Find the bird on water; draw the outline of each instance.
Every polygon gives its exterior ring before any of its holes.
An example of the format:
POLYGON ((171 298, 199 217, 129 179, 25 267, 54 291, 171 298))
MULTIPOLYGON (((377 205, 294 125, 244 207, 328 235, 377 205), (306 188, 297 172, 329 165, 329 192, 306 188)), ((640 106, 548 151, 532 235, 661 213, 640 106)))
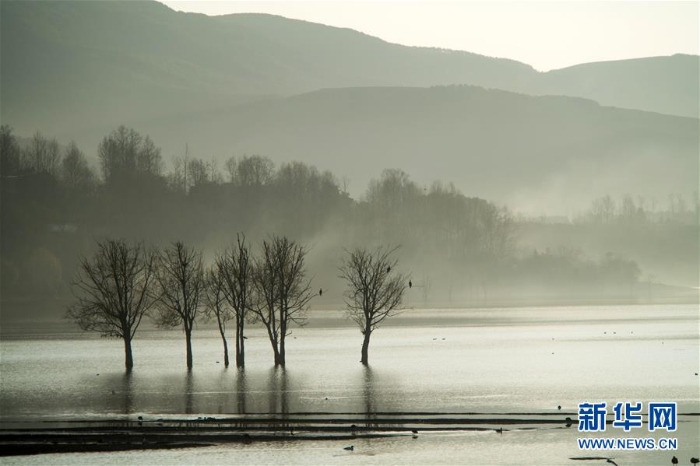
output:
POLYGON ((695 457, 694 457, 690 459, 691 464, 696 464, 700 463, 700 459, 699 459, 695 457))
POLYGON ((412 282, 410 279, 408 283, 409 284, 409 288, 412 288, 412 282))
POLYGON ((344 450, 351 451, 355 450, 354 449, 354 445, 349 445, 351 446, 344 447, 344 450))
POLYGON ((320 290, 319 288, 319 296, 322 296, 323 292, 323 291, 322 287, 320 290))

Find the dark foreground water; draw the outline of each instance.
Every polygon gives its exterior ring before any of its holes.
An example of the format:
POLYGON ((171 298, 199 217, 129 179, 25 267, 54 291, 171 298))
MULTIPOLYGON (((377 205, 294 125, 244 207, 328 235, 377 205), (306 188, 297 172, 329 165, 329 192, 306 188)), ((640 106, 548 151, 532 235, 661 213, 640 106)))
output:
MULTIPOLYGON (((244 372, 223 367, 222 346, 216 329, 201 329, 194 336, 194 371, 185 371, 184 338, 180 331, 143 330, 134 343, 135 371, 124 375, 122 341, 19 324, 13 329, 4 328, 0 349, 0 404, 3 429, 60 421, 153 418, 173 419, 252 414, 339 413, 493 413, 505 419, 528 413, 577 417, 577 404, 583 401, 642 401, 677 401, 679 409, 679 431, 665 436, 678 438, 678 452, 579 452, 576 425, 569 429, 553 426, 509 430, 499 435, 493 431, 421 432, 418 438, 406 435, 380 439, 355 439, 355 452, 344 451, 347 442, 307 440, 234 444, 194 449, 71 454, 2 458, 2 464, 94 464, 98 463, 187 464, 328 464, 427 463, 464 464, 605 464, 605 460, 577 461, 568 458, 580 456, 614 457, 617 464, 668 464, 675 454, 687 465, 691 456, 700 456, 700 431, 697 417, 687 414, 700 412, 699 377, 700 337, 698 305, 650 306, 498 309, 480 310, 411 310, 374 334, 370 350, 370 369, 359 365, 361 334, 336 312, 312 311, 309 328, 296 329, 288 339, 287 370, 273 370, 271 349, 262 329, 251 328, 247 342, 247 366, 244 372)), ((627 434, 611 427, 600 437, 654 437, 645 428, 627 434)))

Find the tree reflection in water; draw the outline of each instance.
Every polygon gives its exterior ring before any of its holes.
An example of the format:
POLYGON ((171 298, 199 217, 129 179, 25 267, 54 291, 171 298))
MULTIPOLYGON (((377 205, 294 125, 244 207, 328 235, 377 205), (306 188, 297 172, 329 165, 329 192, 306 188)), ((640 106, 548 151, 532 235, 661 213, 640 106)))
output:
POLYGON ((243 415, 247 414, 246 403, 247 394, 248 390, 248 384, 245 369, 242 367, 238 369, 236 376, 235 386, 236 390, 236 413, 243 415))

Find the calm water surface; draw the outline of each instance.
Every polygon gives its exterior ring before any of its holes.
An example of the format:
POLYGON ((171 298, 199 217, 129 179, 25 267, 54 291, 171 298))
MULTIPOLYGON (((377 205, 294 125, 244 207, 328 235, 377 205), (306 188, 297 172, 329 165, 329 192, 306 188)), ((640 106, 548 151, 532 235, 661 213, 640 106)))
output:
MULTIPOLYGON (((557 406, 575 417, 579 401, 599 401, 678 401, 680 413, 700 413, 698 370, 700 355, 699 314, 697 305, 587 307, 468 310, 412 310, 372 334, 369 370, 358 363, 362 335, 337 312, 313 311, 307 328, 295 329, 288 340, 286 371, 273 370, 270 345, 261 329, 251 328, 247 342, 247 366, 244 372, 223 367, 222 346, 217 330, 201 327, 194 337, 194 371, 185 371, 184 337, 181 332, 144 329, 134 342, 135 371, 128 376, 124 374, 122 341, 77 333, 62 333, 46 327, 33 328, 22 322, 14 328, 4 328, 0 349, 0 403, 3 428, 18 426, 19 422, 87 419, 214 415, 316 412, 343 413, 402 412, 558 413, 557 406)), ((345 452, 337 441, 304 441, 228 445, 201 449, 42 456, 2 459, 6 464, 185 463, 211 464, 230 463, 432 463, 513 464, 513 459, 529 464, 582 464, 567 459, 572 456, 598 456, 598 452, 579 452, 576 445, 577 429, 543 429, 512 431, 500 436, 491 432, 426 433, 415 439, 404 437, 357 441, 355 452, 345 452)), ((698 417, 688 416, 679 429, 680 456, 700 455, 698 417)), ((600 456, 614 456, 619 464, 665 464, 671 455, 664 452, 601 452, 600 456)), ((609 436, 620 436, 617 428, 609 436)))

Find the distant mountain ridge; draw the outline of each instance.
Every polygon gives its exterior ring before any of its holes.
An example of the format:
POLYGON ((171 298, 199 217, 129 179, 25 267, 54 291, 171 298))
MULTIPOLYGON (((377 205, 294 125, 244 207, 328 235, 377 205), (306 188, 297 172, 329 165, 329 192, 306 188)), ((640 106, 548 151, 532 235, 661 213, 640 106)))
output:
POLYGON ((584 97, 592 99, 603 105, 651 111, 673 115, 695 117, 699 117, 700 93, 700 79, 699 75, 700 57, 691 55, 677 54, 672 56, 632 59, 582 64, 544 73, 530 88, 528 92, 538 94, 567 95, 584 97))
POLYGON ((192 155, 205 158, 257 153, 269 156, 275 161, 302 160, 350 179, 350 192, 357 196, 382 169, 396 167, 403 169, 424 186, 435 180, 453 182, 464 194, 484 197, 526 209, 539 203, 559 212, 587 206, 592 198, 608 194, 619 196, 630 194, 665 200, 671 192, 690 193, 697 188, 699 131, 697 119, 600 106, 595 101, 566 97, 538 97, 471 86, 425 88, 391 87, 328 89, 286 98, 243 104, 228 109, 171 119, 164 123, 146 126, 145 130, 169 152, 179 151, 187 141, 192 155))
POLYGON ((239 15, 216 17, 176 12, 156 2, 70 1, 45 2, 2 1, 2 120, 12 121, 20 131, 32 126, 56 133, 69 132, 86 121, 114 124, 136 118, 147 119, 235 104, 255 96, 288 95, 330 87, 390 85, 429 85, 469 82, 498 84, 500 77, 532 72, 531 67, 508 60, 497 60, 463 52, 454 52, 459 58, 456 62, 440 51, 397 46, 357 32, 266 15, 239 15), (66 111, 75 117, 75 124, 64 117, 66 111))
POLYGON ((71 136, 76 131, 110 127, 123 122, 146 122, 175 115, 230 106, 253 99, 296 94, 320 89, 371 86, 420 86, 466 84, 533 94, 557 94, 589 98, 606 105, 694 117, 698 117, 698 57, 682 55, 581 65, 541 74, 523 63, 464 52, 396 45, 355 31, 268 15, 244 14, 215 17, 177 12, 155 1, 2 1, 1 8, 1 118, 24 134, 39 129, 51 134, 71 136))

